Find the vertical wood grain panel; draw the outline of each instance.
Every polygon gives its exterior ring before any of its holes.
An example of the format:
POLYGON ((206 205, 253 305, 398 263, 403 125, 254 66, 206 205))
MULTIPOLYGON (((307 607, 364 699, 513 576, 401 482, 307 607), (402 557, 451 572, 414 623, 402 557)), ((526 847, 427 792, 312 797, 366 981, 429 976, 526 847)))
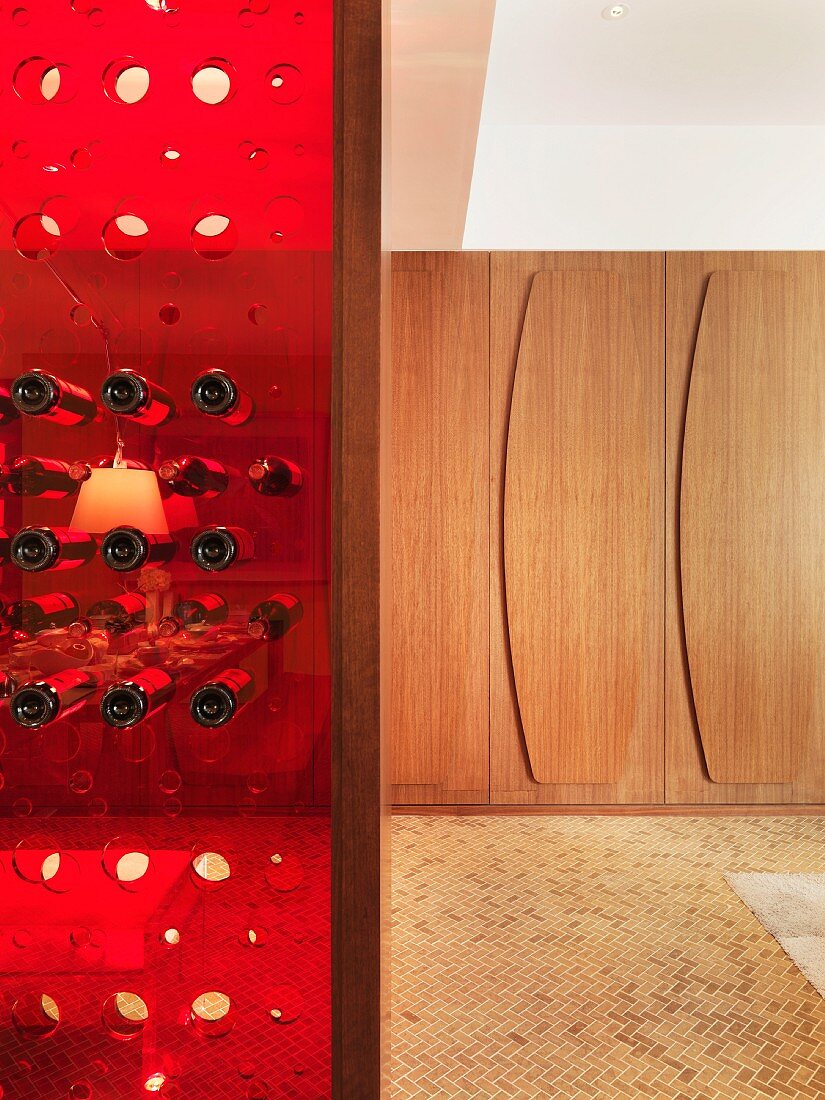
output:
POLYGON ((389 393, 390 389, 388 263, 382 232, 382 200, 386 198, 382 133, 388 86, 383 45, 388 29, 389 5, 379 0, 336 0, 334 38, 334 145, 332 435, 332 926, 332 1100, 379 1100, 386 1093, 385 1022, 388 1012, 388 825, 383 732, 387 727, 389 620, 389 393))
POLYGON ((488 349, 489 282, 487 253, 396 253, 393 258, 393 706, 393 762, 394 798, 397 803, 442 801, 481 802, 488 801, 488 507, 489 354, 488 349))
MULTIPOLYGON (((704 756, 692 697, 685 638, 682 600, 691 597, 683 591, 684 576, 680 567, 680 494, 686 472, 690 484, 691 472, 683 468, 683 448, 689 391, 701 318, 710 278, 716 272, 739 272, 752 280, 755 273, 779 273, 794 281, 797 291, 788 319, 788 342, 810 341, 818 367, 820 414, 822 407, 822 379, 825 290, 825 256, 820 253, 668 253, 667 308, 667 457, 666 730, 667 801, 671 803, 752 803, 821 802, 825 796, 825 677, 818 675, 814 681, 809 740, 793 782, 712 782, 704 756)), ((766 421, 779 415, 775 402, 762 409, 765 455, 754 456, 755 470, 763 474, 766 459, 781 465, 784 452, 794 443, 787 428, 778 434, 766 421)), ((752 340, 747 331, 756 318, 761 326, 778 323, 777 305, 764 303, 762 317, 730 316, 717 338, 752 340)), ((788 771, 779 772, 781 731, 777 730, 776 758, 757 757, 751 762, 760 769, 735 773, 750 779, 761 773, 774 778, 788 771)), ((821 492, 825 474, 822 445, 817 456, 812 454, 809 475, 813 480, 813 493, 821 492)), ((799 502, 791 482, 776 489, 784 508, 799 502)), ((796 551, 776 562, 778 591, 782 586, 796 551)), ((753 531, 754 552, 760 556, 771 548, 765 534, 753 531)), ((737 365, 726 362, 722 365, 729 387, 735 383, 737 365)), ((802 606, 808 599, 813 610, 822 591, 799 592, 802 606)), ((757 522, 752 509, 747 507, 738 517, 742 523, 757 522)), ((736 476, 737 456, 729 456, 729 476, 736 476)), ((730 771, 713 769, 718 779, 730 778, 730 771)), ((793 627, 804 630, 808 610, 793 627)), ((799 366, 791 361, 787 372, 791 378, 799 366)), ((823 627, 819 616, 819 645, 823 644, 823 627)), ((746 589, 750 584, 746 570, 741 582, 746 589)), ((815 575, 805 583, 817 588, 815 575)), ((761 676, 770 676, 775 670, 764 669, 761 676)), ((755 689, 764 691, 764 683, 755 685, 755 689)), ((734 735, 735 726, 723 732, 734 735)), ((747 591, 736 596, 746 600, 747 591)), ((818 523, 822 516, 809 516, 818 523)))
POLYGON ((716 272, 709 279, 694 358, 684 436, 680 514, 680 558, 683 612, 693 698, 708 771, 715 782, 791 782, 797 777, 809 740, 815 684, 822 670, 822 596, 825 501, 822 467, 825 454, 820 393, 821 370, 816 360, 804 286, 790 275, 760 272, 716 272))
POLYGON ((494 253, 491 258, 490 372, 491 380, 490 636, 491 798, 495 803, 558 804, 656 803, 664 800, 662 676, 663 633, 664 381, 664 258, 662 254, 578 253, 494 253), (503 551, 503 519, 507 431, 515 370, 531 281, 537 271, 610 272, 620 277, 627 296, 637 348, 639 377, 629 382, 638 386, 641 404, 640 420, 650 485, 647 557, 650 562, 644 621, 643 661, 636 718, 628 735, 625 772, 613 783, 538 783, 533 779, 520 726, 507 637, 503 551))
POLYGON ((646 622, 658 609, 649 584, 651 562, 650 459, 642 376, 623 278, 616 273, 600 272, 538 272, 533 278, 520 343, 509 422, 506 464, 504 531, 506 605, 511 656, 522 727, 533 777, 540 783, 616 783, 625 772, 627 739, 635 721, 645 651, 646 622))

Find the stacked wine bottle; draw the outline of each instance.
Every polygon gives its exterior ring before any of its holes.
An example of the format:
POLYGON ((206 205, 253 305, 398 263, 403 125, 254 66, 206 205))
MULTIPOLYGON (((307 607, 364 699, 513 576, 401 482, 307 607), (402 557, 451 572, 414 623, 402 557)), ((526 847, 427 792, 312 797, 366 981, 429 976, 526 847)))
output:
MULTIPOLYGON (((134 574, 145 567, 164 566, 185 556, 205 573, 217 574, 251 561, 256 554, 253 533, 235 524, 209 524, 190 528, 185 538, 122 524, 99 534, 64 525, 32 523, 13 532, 0 529, 0 565, 9 564, 28 575, 76 570, 98 559, 115 574, 134 574)), ((295 497, 305 484, 301 466, 280 454, 252 453, 243 473, 213 457, 179 452, 151 465, 135 459, 101 455, 72 462, 35 454, 19 454, 0 466, 0 493, 23 500, 70 501, 98 471, 115 467, 154 472, 165 494, 208 503, 245 485, 260 497, 295 497)), ((6 688, 10 716, 17 725, 34 731, 69 716, 98 697, 100 717, 112 729, 129 729, 159 714, 176 696, 183 677, 178 670, 155 664, 112 682, 108 666, 90 661, 90 667, 66 669, 19 684, 9 677, 6 688)), ((144 428, 157 429, 173 423, 182 413, 172 392, 133 369, 113 370, 102 382, 98 400, 86 389, 37 367, 21 374, 9 385, 0 385, 0 426, 21 417, 36 418, 62 428, 78 428, 100 421, 108 414, 144 428)), ((13 644, 55 632, 79 653, 92 641, 105 652, 134 635, 146 639, 149 603, 143 591, 122 592, 93 601, 84 608, 75 594, 62 589, 0 603, 0 636, 13 644)), ((187 673, 188 710, 195 723, 211 729, 226 725, 258 696, 254 673, 244 667, 230 667, 193 687, 187 673)), ((177 599, 170 612, 151 625, 161 647, 202 639, 225 628, 231 619, 228 600, 218 592, 177 599)), ((196 413, 233 429, 250 423, 256 412, 255 402, 225 370, 214 368, 201 372, 191 384, 189 397, 196 413)), ((303 616, 303 605, 294 594, 276 592, 256 604, 246 618, 246 639, 277 642, 298 626, 303 616)))

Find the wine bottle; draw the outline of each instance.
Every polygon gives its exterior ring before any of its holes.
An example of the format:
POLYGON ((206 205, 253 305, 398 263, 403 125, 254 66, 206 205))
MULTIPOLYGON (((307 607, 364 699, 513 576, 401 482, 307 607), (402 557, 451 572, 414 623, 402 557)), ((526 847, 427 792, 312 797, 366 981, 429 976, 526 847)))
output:
MULTIPOLYGON (((68 471, 70 478, 79 483, 87 481, 91 476, 94 469, 101 469, 114 468, 114 457, 110 455, 101 455, 86 461, 80 460, 71 464, 68 471)), ((122 459, 121 465, 129 469, 136 469, 147 470, 151 468, 145 463, 131 459, 122 459)))
POLYGON ((101 699, 100 710, 102 718, 108 725, 119 729, 132 728, 157 712, 171 700, 175 691, 175 681, 169 673, 159 668, 146 668, 130 679, 117 682, 108 688, 101 699))
POLYGON ((101 389, 101 398, 107 409, 117 415, 126 417, 148 426, 159 426, 172 420, 176 414, 176 406, 173 398, 167 390, 134 371, 124 368, 113 373, 106 378, 101 389))
POLYGON ((205 415, 220 418, 228 425, 239 426, 248 422, 254 415, 255 405, 251 396, 239 388, 231 376, 221 369, 214 368, 199 375, 191 386, 191 398, 196 408, 205 415))
POLYGON ((224 671, 214 680, 202 686, 193 693, 190 700, 190 713, 195 722, 207 728, 215 728, 225 725, 249 702, 254 692, 254 679, 250 673, 241 668, 232 668, 224 671))
POLYGON ((215 498, 226 490, 229 484, 230 476, 228 469, 219 461, 192 455, 182 455, 176 458, 163 462, 158 469, 158 478, 163 481, 177 494, 187 497, 197 497, 204 500, 215 498))
POLYGON ((64 499, 75 495, 79 488, 79 483, 71 477, 69 464, 59 459, 45 458, 28 455, 17 456, 10 464, 1 464, 0 469, 0 487, 15 496, 38 497, 42 499, 64 499))
POLYGON ((271 455, 267 455, 256 460, 249 466, 248 475, 253 488, 260 494, 270 496, 292 496, 300 491, 302 484, 302 471, 297 465, 282 457, 271 455))
POLYGON ((10 555, 13 563, 26 572, 39 572, 47 570, 61 570, 79 567, 91 561, 97 550, 97 544, 92 535, 65 528, 38 526, 30 526, 22 529, 15 535, 11 543, 10 555))
POLYGON ((94 420, 98 414, 98 406, 88 391, 39 369, 39 367, 25 372, 14 380, 11 391, 12 398, 18 411, 29 416, 42 416, 61 426, 82 426, 94 420))
POLYGON ((149 564, 164 564, 172 559, 177 549, 177 541, 169 534, 147 534, 132 526, 123 526, 112 529, 104 535, 101 545, 101 555, 108 568, 121 572, 129 572, 149 564))
POLYGON ((244 529, 236 527, 211 526, 200 529, 193 537, 190 548, 191 556, 196 565, 203 570, 213 572, 223 571, 233 564, 251 559, 254 555, 254 544, 252 536, 244 529))
POLYGON ((209 593, 203 596, 179 602, 175 607, 172 615, 163 617, 158 624, 158 634, 163 637, 171 637, 186 629, 197 629, 218 626, 228 618, 229 608, 227 601, 218 593, 209 593))
POLYGON ((2 380, 0 383, 0 427, 4 426, 19 418, 20 413, 12 398, 10 384, 8 380, 2 380))
POLYGON ((253 610, 250 616, 247 629, 250 636, 260 639, 278 640, 286 635, 303 618, 303 607, 299 599, 291 594, 277 593, 260 602, 253 610))
POLYGON ((67 716, 81 706, 87 697, 99 687, 101 680, 99 675, 87 669, 67 669, 40 680, 28 682, 17 689, 12 696, 10 702, 11 717, 18 725, 32 729, 37 729, 56 720, 67 716))
POLYGON ((33 636, 44 630, 65 627, 74 622, 80 610, 77 600, 74 595, 64 592, 54 592, 39 596, 35 596, 10 603, 3 612, 3 619, 8 628, 33 636))
POLYGON ((90 606, 82 618, 76 616, 68 628, 68 634, 74 638, 81 638, 95 630, 100 630, 110 636, 124 634, 144 623, 147 603, 146 598, 142 593, 126 593, 119 596, 99 601, 90 606))

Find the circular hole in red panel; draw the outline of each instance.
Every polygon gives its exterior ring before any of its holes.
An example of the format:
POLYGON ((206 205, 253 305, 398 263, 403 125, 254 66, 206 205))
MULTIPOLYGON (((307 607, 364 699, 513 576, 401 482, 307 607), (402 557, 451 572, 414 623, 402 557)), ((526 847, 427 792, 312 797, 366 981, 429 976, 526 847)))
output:
POLYGON ((13 240, 18 253, 25 258, 31 260, 46 259, 54 255, 60 243, 60 229, 53 219, 40 213, 26 215, 18 221, 13 230, 13 240))
POLYGON ((219 260, 227 257, 233 252, 237 244, 238 238, 237 230, 229 217, 216 213, 211 213, 199 219, 191 231, 191 238, 195 252, 204 259, 211 260, 219 260))
POLYGON ((130 261, 139 258, 143 253, 148 244, 149 229, 145 221, 136 215, 129 213, 123 213, 109 220, 104 227, 102 236, 105 249, 113 258, 123 261, 130 261))
POLYGON ((146 883, 151 866, 150 850, 142 838, 135 836, 120 836, 107 843, 103 851, 102 860, 104 869, 111 879, 127 890, 138 890, 146 883))
POLYGON ((214 849, 214 845, 206 845, 194 847, 190 865, 192 878, 195 885, 202 889, 213 890, 222 886, 231 876, 231 867, 226 857, 214 849))
POLYGON ((242 8, 238 14, 238 19, 241 26, 248 29, 254 26, 256 21, 254 13, 252 12, 250 8, 242 8))
POLYGON ((248 318, 251 323, 257 326, 263 327, 269 322, 269 311, 267 306, 262 303, 254 303, 248 310, 248 318))
POLYGON ((169 795, 174 794, 178 791, 182 785, 182 779, 180 774, 174 770, 170 769, 163 772, 159 780, 158 784, 162 792, 169 795))
POLYGON ((296 11, 294 14, 294 22, 297 24, 303 24, 304 20, 304 13, 300 11, 296 11))
POLYGON ((266 792, 269 786, 269 778, 265 772, 253 772, 247 778, 247 786, 250 792, 254 795, 260 795, 266 792))
POLYGON ((298 1019, 304 1009, 304 998, 300 991, 294 986, 285 984, 274 988, 270 995, 271 1008, 270 1015, 272 1019, 281 1024, 291 1023, 298 1019))
POLYGON ((89 149, 85 147, 82 147, 74 150, 71 156, 71 163, 73 167, 79 170, 84 170, 89 168, 92 163, 92 155, 89 149))
POLYGON ((58 1006, 52 997, 45 993, 27 993, 16 1000, 12 1009, 12 1017, 15 1028, 22 1039, 30 1040, 41 1040, 54 1035, 60 1025, 60 1012, 58 1006))
POLYGON ((210 1039, 225 1036, 234 1026, 234 1013, 230 999, 225 993, 217 991, 207 991, 196 997, 191 1004, 190 1013, 190 1019, 195 1029, 202 1037, 210 1039))
POLYGON ((110 63, 104 71, 103 78, 104 93, 114 102, 122 105, 133 105, 143 100, 149 90, 150 76, 147 69, 132 57, 122 57, 110 63))
POLYGON ((89 23, 94 27, 98 28, 103 26, 105 22, 105 16, 103 10, 95 7, 90 9, 87 16, 89 23))
POLYGON ((47 219, 46 225, 51 231, 58 226, 58 235, 62 237, 74 230, 78 225, 81 215, 80 205, 66 195, 53 195, 44 201, 40 209, 41 216, 47 219))
POLYGON ((91 323, 92 319, 92 315, 91 311, 87 305, 80 303, 71 308, 70 317, 74 324, 80 327, 88 327, 91 323))
POLYGON ((262 947, 267 944, 269 937, 269 932, 264 926, 254 925, 243 931, 239 937, 239 941, 243 946, 256 947, 262 947))
POLYGON ((93 798, 88 802, 87 811, 90 817, 95 818, 100 818, 106 816, 109 810, 108 803, 104 798, 93 798))
POLYGON ((30 816, 34 809, 33 804, 30 799, 24 798, 19 798, 12 803, 12 811, 15 817, 25 817, 30 816))
POLYGON ((13 88, 18 97, 33 105, 68 102, 76 93, 76 84, 69 66, 63 63, 54 63, 42 57, 33 57, 27 59, 18 65, 13 74, 13 88))
POLYGON ((29 11, 25 8, 19 7, 12 10, 12 21, 18 26, 28 26, 30 22, 31 18, 29 11))
POLYGON ((269 154, 267 150, 262 147, 256 147, 250 151, 247 158, 250 164, 255 170, 260 171, 265 170, 269 165, 269 154))
POLYGON ((93 777, 91 772, 82 769, 72 773, 68 781, 69 788, 74 794, 81 795, 89 794, 93 786, 93 777))
POLYGON ((271 99, 276 103, 283 105, 288 105, 297 101, 303 93, 304 81, 301 71, 295 66, 288 64, 280 64, 270 69, 266 77, 271 99))
POLYGON ((66 853, 61 853, 57 859, 52 858, 44 862, 43 871, 43 885, 54 894, 66 894, 80 883, 81 876, 80 865, 74 857, 66 853))
POLYGON ((159 313, 159 319, 164 325, 171 326, 178 323, 181 316, 181 312, 178 306, 173 303, 167 303, 160 308, 159 313))
POLYGON ((121 1041, 130 1041, 140 1036, 144 1029, 149 1015, 148 1007, 140 996, 132 992, 118 992, 107 998, 102 1008, 102 1018, 104 1026, 112 1037, 121 1041))
POLYGON ((304 871, 302 862, 299 857, 290 854, 272 853, 266 871, 266 880, 272 888, 280 892, 289 892, 301 885, 304 879, 304 871))
POLYGON ((236 74, 234 67, 226 59, 211 57, 202 62, 193 72, 191 78, 192 89, 197 99, 208 105, 216 105, 228 101, 235 92, 236 74))
POLYGON ((12 866, 19 877, 25 881, 34 884, 43 884, 58 873, 61 859, 60 847, 54 839, 44 834, 35 834, 18 842, 12 856, 12 866))
POLYGON ((271 200, 267 205, 265 212, 266 222, 271 240, 276 243, 294 234, 302 227, 304 219, 304 210, 302 204, 294 197, 283 195, 271 200))
POLYGON ((29 143, 23 140, 13 142, 11 149, 14 155, 19 159, 27 159, 30 154, 30 148, 29 143))

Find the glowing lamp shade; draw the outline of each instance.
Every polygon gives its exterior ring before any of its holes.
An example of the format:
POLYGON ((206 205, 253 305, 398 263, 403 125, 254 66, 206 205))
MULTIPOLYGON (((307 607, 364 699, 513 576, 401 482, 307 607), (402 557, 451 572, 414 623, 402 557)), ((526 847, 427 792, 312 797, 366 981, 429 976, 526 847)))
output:
POLYGON ((82 484, 70 525, 71 529, 96 534, 102 534, 117 526, 132 526, 148 534, 168 534, 169 530, 156 475, 153 471, 128 468, 101 468, 93 470, 90 477, 82 484))

